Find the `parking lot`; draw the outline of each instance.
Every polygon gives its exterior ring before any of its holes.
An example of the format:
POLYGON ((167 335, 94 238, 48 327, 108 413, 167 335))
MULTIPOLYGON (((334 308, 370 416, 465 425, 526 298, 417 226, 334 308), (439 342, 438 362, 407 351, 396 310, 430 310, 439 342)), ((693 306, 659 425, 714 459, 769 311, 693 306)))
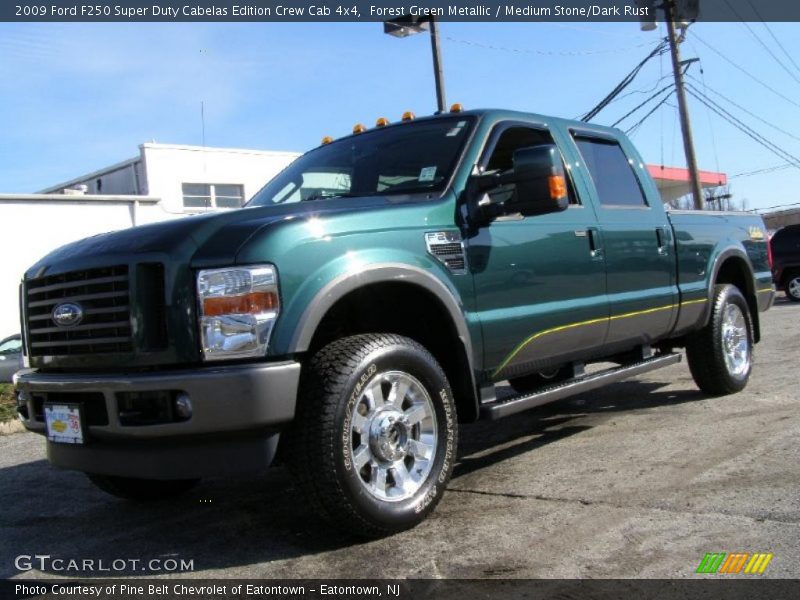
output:
POLYGON ((696 390, 685 363, 496 423, 481 423, 462 427, 460 458, 447 493, 433 516, 416 529, 382 540, 365 542, 330 532, 305 510, 285 470, 279 467, 257 479, 209 480, 182 499, 146 506, 127 504, 98 492, 81 474, 57 470, 47 465, 43 438, 27 433, 0 437, 0 577, 65 577, 61 572, 18 571, 13 563, 18 555, 46 555, 66 559, 185 559, 193 561, 194 571, 170 576, 266 578, 291 577, 551 578, 691 577, 706 552, 772 552, 774 556, 764 577, 800 577, 800 403, 798 399, 800 304, 789 303, 781 295, 773 309, 762 316, 763 342, 757 347, 754 374, 746 391, 732 397, 706 398, 696 390))

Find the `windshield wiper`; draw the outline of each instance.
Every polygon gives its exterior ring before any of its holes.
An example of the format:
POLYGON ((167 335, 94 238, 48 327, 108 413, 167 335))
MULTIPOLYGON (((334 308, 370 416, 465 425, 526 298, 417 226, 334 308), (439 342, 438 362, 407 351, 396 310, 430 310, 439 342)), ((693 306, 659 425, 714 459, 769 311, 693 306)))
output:
POLYGON ((332 199, 354 197, 360 196, 362 194, 353 194, 348 192, 338 193, 333 193, 319 192, 303 199, 302 201, 312 201, 328 199, 332 199))

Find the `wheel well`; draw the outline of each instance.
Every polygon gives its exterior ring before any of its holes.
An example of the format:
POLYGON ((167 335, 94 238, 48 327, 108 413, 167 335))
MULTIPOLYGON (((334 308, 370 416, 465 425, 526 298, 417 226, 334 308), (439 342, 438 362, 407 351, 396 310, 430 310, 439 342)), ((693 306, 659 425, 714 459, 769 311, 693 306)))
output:
POLYGON ((470 364, 464 344, 460 339, 449 312, 436 296, 423 288, 409 283, 386 282, 373 284, 355 290, 342 297, 329 309, 316 329, 309 348, 309 353, 313 353, 330 342, 341 337, 363 333, 394 333, 411 338, 423 345, 437 360, 446 374, 453 393, 459 421, 470 422, 477 419, 477 404, 470 364))
POLYGON ((788 284, 790 279, 800 274, 800 265, 795 267, 791 267, 785 268, 782 274, 782 279, 780 283, 783 288, 788 284))
POLYGON ((735 285, 741 292, 747 301, 753 323, 754 333, 754 342, 760 341, 760 328, 758 306, 753 278, 744 260, 738 257, 730 257, 725 260, 718 271, 715 280, 715 284, 728 284, 735 285))

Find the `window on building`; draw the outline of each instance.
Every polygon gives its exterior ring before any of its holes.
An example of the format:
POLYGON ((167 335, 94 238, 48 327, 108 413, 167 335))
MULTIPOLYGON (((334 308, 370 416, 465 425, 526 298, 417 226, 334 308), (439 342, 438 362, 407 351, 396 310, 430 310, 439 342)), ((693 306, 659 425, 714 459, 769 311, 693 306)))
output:
POLYGON ((640 207, 647 206, 643 192, 634 172, 633 166, 617 142, 592 137, 575 136, 575 141, 593 180, 600 203, 605 206, 640 207))
POLYGON ((183 183, 182 190, 184 207, 188 209, 228 209, 241 207, 244 203, 244 193, 243 186, 238 184, 217 184, 183 183))

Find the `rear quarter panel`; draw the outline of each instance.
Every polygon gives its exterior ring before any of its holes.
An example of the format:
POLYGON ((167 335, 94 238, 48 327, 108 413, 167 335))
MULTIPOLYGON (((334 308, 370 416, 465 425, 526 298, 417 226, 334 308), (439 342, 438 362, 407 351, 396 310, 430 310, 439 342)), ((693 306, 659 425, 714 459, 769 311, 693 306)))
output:
POLYGON ((675 335, 680 335, 705 324, 710 312, 710 301, 713 284, 721 266, 729 258, 743 258, 751 270, 752 287, 745 292, 761 311, 768 309, 773 298, 772 276, 768 261, 768 254, 766 228, 760 216, 747 213, 683 211, 670 211, 668 215, 674 230, 678 272, 678 285, 681 296, 681 311, 675 330, 675 335))

